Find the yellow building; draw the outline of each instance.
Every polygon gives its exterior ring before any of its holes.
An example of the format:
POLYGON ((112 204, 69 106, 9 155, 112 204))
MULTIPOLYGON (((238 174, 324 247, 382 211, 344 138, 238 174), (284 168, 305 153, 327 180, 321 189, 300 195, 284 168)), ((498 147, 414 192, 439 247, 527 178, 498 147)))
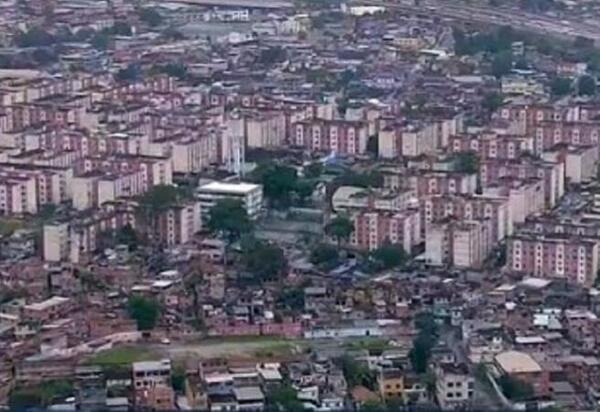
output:
POLYGON ((403 397, 404 389, 404 376, 403 372, 399 369, 386 369, 381 371, 378 377, 378 385, 380 394, 383 399, 386 400, 394 398, 399 398, 403 397))

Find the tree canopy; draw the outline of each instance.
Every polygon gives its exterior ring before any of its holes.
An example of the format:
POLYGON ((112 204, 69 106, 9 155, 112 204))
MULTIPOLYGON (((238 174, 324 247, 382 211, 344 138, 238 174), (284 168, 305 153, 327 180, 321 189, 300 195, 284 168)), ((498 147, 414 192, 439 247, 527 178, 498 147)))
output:
POLYGON ((275 208, 288 208, 295 200, 301 203, 312 194, 314 183, 298 177, 296 169, 292 167, 278 164, 273 162, 267 162, 259 164, 252 174, 253 180, 263 185, 263 191, 264 195, 275 208))
POLYGON ((553 78, 550 84, 551 91, 554 96, 564 96, 570 94, 572 82, 570 78, 557 76, 553 78))
POLYGON ((334 246, 324 243, 318 243, 312 250, 310 255, 310 259, 311 263, 321 266, 329 267, 333 266, 338 262, 339 254, 338 250, 334 246))
POLYGON ((418 315, 415 320, 415 326, 418 330, 418 334, 413 341, 413 346, 409 354, 409 356, 413 369, 418 373, 426 373, 432 349, 436 345, 438 337, 438 329, 432 314, 427 312, 425 312, 418 315))
POLYGON ((596 94, 597 90, 597 86, 596 79, 589 75, 582 75, 578 80, 577 87, 579 95, 584 96, 592 96, 596 94))
POLYGON ((254 280, 258 283, 277 280, 284 272, 287 263, 282 249, 276 245, 251 238, 244 240, 242 247, 242 259, 245 269, 254 276, 254 280))
POLYGON ((402 246, 403 245, 385 244, 380 247, 372 251, 370 255, 371 260, 377 265, 377 269, 384 270, 395 268, 405 263, 408 257, 402 246))
POLYGON ((253 227, 241 200, 229 198, 225 198, 217 201, 210 211, 207 226, 212 232, 219 233, 225 237, 230 244, 240 239, 241 235, 250 232, 253 227))
POLYGON ((145 7, 140 9, 138 13, 140 20, 152 27, 160 25, 163 21, 162 17, 159 12, 152 8, 145 7))
POLYGON ((334 238, 337 242, 339 247, 342 241, 347 241, 350 237, 354 230, 354 225, 352 221, 346 216, 338 215, 328 223, 325 227, 325 233, 329 236, 334 238))
POLYGON ((137 323, 138 330, 144 331, 153 329, 160 315, 160 305, 155 299, 146 297, 139 295, 131 295, 128 300, 128 310, 129 314, 137 323))
POLYGON ((498 383, 500 386, 504 395, 509 399, 515 401, 521 401, 530 399, 534 395, 534 391, 533 386, 529 383, 507 375, 503 375, 498 379, 498 383))
POLYGON ((472 174, 478 173, 479 169, 479 159, 476 152, 472 151, 466 151, 462 152, 457 152, 453 154, 453 164, 456 171, 461 173, 472 174))

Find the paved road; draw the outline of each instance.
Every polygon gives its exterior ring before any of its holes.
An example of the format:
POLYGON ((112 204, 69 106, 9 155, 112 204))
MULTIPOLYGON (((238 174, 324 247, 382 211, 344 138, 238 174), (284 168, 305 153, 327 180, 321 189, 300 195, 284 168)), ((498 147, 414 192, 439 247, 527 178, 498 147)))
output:
POLYGON ((579 21, 561 20, 526 12, 514 10, 474 6, 455 2, 435 0, 428 0, 422 1, 419 7, 397 1, 381 0, 352 0, 352 4, 359 5, 381 6, 396 10, 420 13, 466 21, 498 25, 509 25, 517 29, 527 30, 532 32, 566 38, 573 38, 581 36, 600 42, 600 29, 597 25, 579 21))

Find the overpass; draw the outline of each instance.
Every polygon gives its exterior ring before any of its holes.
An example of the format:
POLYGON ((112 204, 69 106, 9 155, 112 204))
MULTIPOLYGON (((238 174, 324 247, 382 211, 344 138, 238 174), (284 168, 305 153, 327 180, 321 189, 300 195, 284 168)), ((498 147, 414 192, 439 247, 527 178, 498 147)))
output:
POLYGON ((295 7, 291 1, 279 0, 168 0, 172 3, 179 3, 191 5, 195 5, 209 7, 238 8, 265 9, 270 10, 285 9, 295 7))
POLYGON ((600 41, 600 26, 587 23, 556 19, 531 13, 490 7, 479 7, 453 1, 429 0, 421 1, 421 5, 417 6, 396 0, 352 0, 350 5, 363 6, 378 6, 393 10, 431 15, 457 20, 502 26, 507 25, 517 29, 564 38, 586 37, 596 42, 600 41))

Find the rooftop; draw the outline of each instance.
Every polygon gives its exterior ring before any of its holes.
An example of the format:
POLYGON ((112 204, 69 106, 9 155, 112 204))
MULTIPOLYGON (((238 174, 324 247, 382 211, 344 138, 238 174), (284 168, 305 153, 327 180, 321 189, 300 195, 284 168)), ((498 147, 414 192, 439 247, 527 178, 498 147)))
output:
POLYGON ((496 362, 504 372, 508 374, 527 373, 535 373, 543 371, 541 367, 531 356, 526 353, 515 351, 507 351, 497 355, 495 358, 496 362))
POLYGON ((204 192, 226 193, 237 194, 246 194, 251 192, 260 188, 260 185, 248 183, 233 183, 217 182, 215 181, 202 186, 199 189, 199 191, 204 192))

